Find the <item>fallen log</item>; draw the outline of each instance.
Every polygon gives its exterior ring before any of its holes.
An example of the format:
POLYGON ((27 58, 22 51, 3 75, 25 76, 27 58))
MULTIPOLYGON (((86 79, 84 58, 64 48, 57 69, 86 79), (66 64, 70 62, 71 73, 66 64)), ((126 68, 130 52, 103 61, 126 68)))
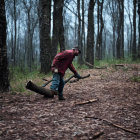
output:
POLYGON ((111 121, 104 119, 98 118, 93 116, 89 117, 91 116, 85 116, 85 118, 91 118, 101 120, 113 126, 123 130, 127 132, 131 133, 135 135, 139 134, 138 133, 131 130, 125 128, 121 126, 111 122, 111 121))
POLYGON ((78 103, 74 104, 77 105, 81 105, 91 103, 97 101, 97 99, 90 99, 92 100, 85 101, 78 103))
POLYGON ((31 81, 29 81, 26 86, 26 88, 37 93, 41 95, 44 95, 45 97, 52 98, 54 97, 54 94, 51 93, 51 90, 44 88, 40 86, 38 86, 31 81))
MULTIPOLYGON (((26 84, 26 88, 37 93, 41 95, 43 95, 48 98, 53 98, 54 97, 54 93, 53 95, 50 89, 43 88, 53 80, 49 80, 51 81, 48 81, 44 84, 42 86, 38 86, 31 81, 30 81, 26 84)), ((65 84, 71 79, 76 76, 72 75, 71 77, 66 80, 65 79, 65 84)), ((82 79, 86 78, 90 76, 90 74, 89 74, 86 76, 81 77, 81 79, 82 79)))

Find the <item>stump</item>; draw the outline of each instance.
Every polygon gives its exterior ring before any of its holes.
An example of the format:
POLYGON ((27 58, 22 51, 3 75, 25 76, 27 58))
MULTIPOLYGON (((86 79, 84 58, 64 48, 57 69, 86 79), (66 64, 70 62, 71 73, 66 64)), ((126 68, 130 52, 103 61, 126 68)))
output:
POLYGON ((52 94, 51 90, 45 88, 40 86, 35 85, 32 81, 29 81, 26 86, 26 88, 30 90, 45 96, 45 97, 49 98, 53 98, 54 96, 54 94, 52 94))

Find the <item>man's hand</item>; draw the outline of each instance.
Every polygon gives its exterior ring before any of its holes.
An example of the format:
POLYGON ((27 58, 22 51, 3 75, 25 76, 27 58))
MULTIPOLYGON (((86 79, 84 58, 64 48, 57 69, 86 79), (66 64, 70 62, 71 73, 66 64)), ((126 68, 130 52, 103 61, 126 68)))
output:
POLYGON ((75 78, 81 79, 81 77, 77 72, 75 75, 75 78))

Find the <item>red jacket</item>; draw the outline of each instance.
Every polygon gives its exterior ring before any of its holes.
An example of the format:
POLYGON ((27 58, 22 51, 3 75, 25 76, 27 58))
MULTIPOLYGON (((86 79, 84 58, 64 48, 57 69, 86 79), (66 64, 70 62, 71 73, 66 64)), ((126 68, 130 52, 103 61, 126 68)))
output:
POLYGON ((54 58, 52 64, 52 69, 51 67, 53 73, 55 70, 56 69, 58 69, 58 73, 62 74, 60 75, 63 76, 64 76, 66 70, 69 68, 74 74, 77 73, 77 72, 74 67, 72 63, 73 59, 75 58, 75 54, 74 54, 73 50, 65 50, 65 51, 58 53, 54 58))

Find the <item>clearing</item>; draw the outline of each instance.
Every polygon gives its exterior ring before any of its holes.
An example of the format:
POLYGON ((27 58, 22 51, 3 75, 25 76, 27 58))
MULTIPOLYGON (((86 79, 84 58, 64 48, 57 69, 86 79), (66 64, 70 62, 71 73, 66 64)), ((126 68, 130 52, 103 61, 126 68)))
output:
POLYGON ((105 140, 136 140, 140 139, 140 83, 132 81, 130 77, 140 77, 140 64, 128 64, 120 66, 109 67, 105 69, 92 69, 79 71, 82 76, 90 74, 90 77, 85 79, 80 80, 74 83, 69 83, 65 85, 64 92, 65 101, 59 101, 56 95, 53 99, 46 99, 42 96, 38 94, 34 94, 28 95, 19 93, 15 95, 0 93, 0 139, 3 140, 88 140, 92 139, 105 140))

